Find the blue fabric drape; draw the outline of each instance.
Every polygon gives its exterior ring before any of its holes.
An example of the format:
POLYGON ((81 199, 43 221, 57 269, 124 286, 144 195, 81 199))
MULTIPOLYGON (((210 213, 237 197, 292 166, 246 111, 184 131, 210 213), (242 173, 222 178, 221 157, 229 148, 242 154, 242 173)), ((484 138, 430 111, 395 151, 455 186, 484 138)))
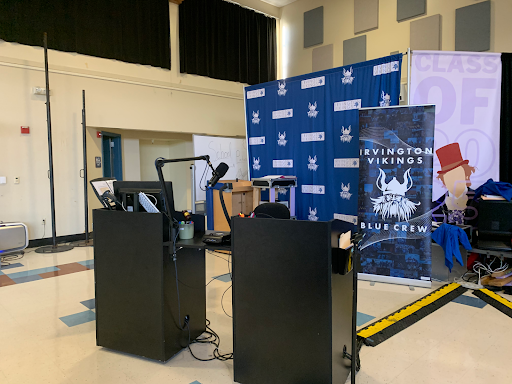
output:
POLYGON ((463 260, 459 248, 459 242, 463 245, 466 250, 471 250, 472 246, 469 242, 467 235, 462 229, 456 226, 447 224, 443 224, 432 233, 432 239, 443 248, 445 255, 445 264, 449 269, 451 273, 453 266, 453 258, 454 256, 461 266, 464 266, 463 260))
MULTIPOLYGON (((251 178, 273 175, 297 175, 298 187, 296 192, 297 218, 302 220, 325 221, 335 218, 356 223, 357 219, 359 148, 359 108, 398 105, 399 101, 402 55, 400 54, 346 66, 252 86, 245 88, 245 100, 249 163, 251 178)), ((289 192, 284 190, 277 195, 282 199, 288 199, 289 192)))

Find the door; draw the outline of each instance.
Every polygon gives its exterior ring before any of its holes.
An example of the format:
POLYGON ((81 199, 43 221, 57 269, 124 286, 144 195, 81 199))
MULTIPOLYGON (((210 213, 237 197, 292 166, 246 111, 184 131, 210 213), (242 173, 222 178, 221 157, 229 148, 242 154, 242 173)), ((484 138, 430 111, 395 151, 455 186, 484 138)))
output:
POLYGON ((102 132, 102 141, 103 163, 103 177, 112 177, 118 180, 123 180, 122 167, 121 135, 107 132, 102 132))

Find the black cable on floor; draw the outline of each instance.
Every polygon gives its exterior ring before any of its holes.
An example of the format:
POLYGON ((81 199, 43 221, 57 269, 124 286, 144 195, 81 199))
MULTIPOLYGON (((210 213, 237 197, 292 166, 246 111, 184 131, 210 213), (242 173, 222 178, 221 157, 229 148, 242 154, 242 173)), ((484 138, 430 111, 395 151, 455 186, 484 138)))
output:
POLYGON ((226 259, 225 258, 215 254, 215 253, 209 250, 206 250, 206 252, 225 261, 230 262, 228 261, 230 260, 226 259))
POLYGON ((223 300, 224 296, 229 289, 232 288, 232 283, 224 292, 221 299, 221 306, 223 310, 226 315, 227 316, 231 318, 233 317, 227 313, 224 308, 223 304, 223 300))
POLYGON ((189 341, 187 347, 189 351, 194 358, 199 361, 213 361, 211 360, 227 361, 233 359, 233 353, 222 354, 219 352, 220 342, 220 336, 213 331, 210 327, 210 321, 206 318, 206 329, 208 330, 203 333, 207 335, 207 337, 193 340, 191 340, 190 327, 189 322, 186 323, 189 335, 189 341), (215 348, 213 351, 213 358, 203 359, 198 357, 194 355, 190 345, 194 343, 204 343, 213 345, 215 348))
POLYGON ((11 265, 11 263, 10 262, 22 259, 24 256, 25 252, 24 251, 20 251, 4 256, 0 257, 0 259, 1 267, 5 267, 11 265))

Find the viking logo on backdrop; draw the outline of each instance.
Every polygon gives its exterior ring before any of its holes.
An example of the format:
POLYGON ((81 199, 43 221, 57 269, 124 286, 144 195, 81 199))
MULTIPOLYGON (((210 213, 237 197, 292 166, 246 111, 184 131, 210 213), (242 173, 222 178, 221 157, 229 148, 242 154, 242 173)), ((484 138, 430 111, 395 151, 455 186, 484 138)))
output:
POLYGON ((284 133, 282 135, 279 131, 278 135, 278 139, 277 142, 279 146, 286 146, 287 142, 286 137, 286 132, 282 132, 284 133))
POLYGON ((278 81, 278 88, 277 92, 279 96, 285 96, 287 92, 286 85, 286 81, 285 83, 284 79, 282 83, 278 81))
POLYGON ((355 78, 355 77, 352 76, 353 72, 353 70, 351 66, 349 71, 343 69, 343 73, 342 84, 346 85, 348 84, 352 84, 352 83, 355 78))
POLYGON ((308 106, 309 110, 307 113, 308 115, 308 117, 312 118, 312 117, 316 118, 318 114, 318 111, 316 110, 317 106, 317 102, 315 101, 316 102, 312 105, 310 102, 308 106))
POLYGON ((346 130, 342 125, 341 131, 342 135, 340 137, 341 142, 344 143, 350 143, 353 136, 350 136, 351 130, 351 126, 349 126, 346 130))
POLYGON ((382 91, 381 96, 381 100, 379 103, 381 107, 385 107, 390 106, 390 95, 382 91))
POLYGON ((253 115, 252 122, 254 124, 259 124, 260 120, 259 115, 259 110, 256 112, 252 111, 252 117, 253 115))
POLYGON ((316 207, 313 209, 310 207, 309 206, 309 211, 308 220, 313 221, 318 221, 318 217, 316 216, 317 212, 317 208, 316 207))
POLYGON ((311 158, 311 156, 309 156, 308 161, 309 163, 307 164, 308 168, 308 170, 316 171, 318 167, 318 164, 316 164, 317 160, 317 156, 315 154, 314 158, 311 158))
POLYGON ((253 169, 256 170, 260 170, 261 166, 260 164, 260 160, 259 156, 256 160, 256 158, 253 158, 253 169))
MULTIPOLYGON (((428 103, 436 105, 435 140, 434 148, 436 152, 449 145, 458 145, 454 153, 459 161, 468 161, 474 170, 471 174, 471 182, 474 189, 490 179, 499 180, 499 172, 501 81, 501 53, 486 53, 413 51, 411 68, 411 104, 423 104, 428 103)), ((434 178, 432 200, 441 200, 450 190, 443 180, 451 180, 451 174, 447 177, 434 178)), ((434 158, 434 174, 441 175, 448 164, 443 162, 442 155, 434 158)), ((460 214, 451 215, 450 211, 458 211, 449 209, 443 219, 455 222, 460 221, 460 214)), ((465 172, 460 172, 460 180, 456 180, 463 190, 466 185, 465 172)), ((451 191, 452 195, 458 193, 451 191)))
POLYGON ((349 200, 350 199, 352 195, 350 192, 350 183, 346 184, 348 185, 346 187, 342 182, 341 184, 341 188, 340 197, 343 199, 349 200))

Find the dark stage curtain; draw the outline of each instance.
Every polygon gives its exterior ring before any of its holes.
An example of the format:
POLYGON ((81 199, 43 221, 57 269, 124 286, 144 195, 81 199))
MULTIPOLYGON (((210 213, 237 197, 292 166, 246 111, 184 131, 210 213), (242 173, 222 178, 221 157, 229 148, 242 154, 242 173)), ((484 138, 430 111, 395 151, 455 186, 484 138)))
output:
POLYGON ((502 53, 502 80, 501 103, 500 132, 500 181, 512 183, 512 101, 512 53, 502 53))
POLYGON ((170 35, 169 4, 168 0, 85 0, 81 1, 65 0, 0 0, 0 38, 6 41, 35 46, 43 46, 43 33, 48 32, 48 47, 55 50, 79 53, 103 58, 116 59, 121 61, 155 66, 170 69, 170 35))
POLYGON ((222 0, 185 0, 179 7, 180 72, 199 75, 219 79, 251 84, 256 84, 276 80, 276 20, 259 13, 222 0))

